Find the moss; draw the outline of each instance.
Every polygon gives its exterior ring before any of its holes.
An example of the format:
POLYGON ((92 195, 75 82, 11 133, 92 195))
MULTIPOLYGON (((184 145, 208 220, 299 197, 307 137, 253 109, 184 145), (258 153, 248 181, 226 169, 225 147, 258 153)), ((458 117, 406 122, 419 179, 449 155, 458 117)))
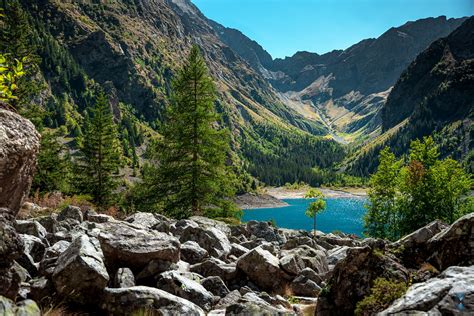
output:
POLYGON ((403 282, 399 282, 382 278, 377 278, 374 282, 370 295, 366 296, 362 301, 358 302, 356 306, 355 315, 358 316, 373 315, 384 310, 394 301, 399 298, 405 293, 407 289, 407 285, 403 282))
POLYGON ((319 295, 321 297, 328 297, 330 293, 331 289, 331 284, 328 284, 324 287, 323 287, 319 295))
POLYGON ((298 304, 300 303, 300 299, 294 296, 289 296, 288 298, 288 302, 291 304, 298 304))

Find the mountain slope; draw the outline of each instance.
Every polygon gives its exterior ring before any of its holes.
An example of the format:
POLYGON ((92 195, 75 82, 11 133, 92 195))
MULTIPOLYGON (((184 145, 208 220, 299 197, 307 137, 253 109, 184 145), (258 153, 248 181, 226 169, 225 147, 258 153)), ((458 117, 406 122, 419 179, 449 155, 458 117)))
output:
MULTIPOLYGON (((259 177, 268 173, 267 166, 255 167, 259 159, 265 159, 272 171, 281 172, 272 166, 284 154, 290 167, 304 173, 314 166, 327 167, 333 162, 325 157, 326 153, 337 160, 342 158, 342 148, 332 141, 310 135, 327 133, 323 124, 305 118, 284 104, 266 80, 218 37, 209 20, 188 0, 154 0, 95 2, 68 2, 53 0, 28 1, 24 0, 22 4, 32 18, 42 59, 42 74, 48 84, 49 99, 43 101, 52 113, 64 113, 64 102, 79 113, 74 115, 80 122, 80 116, 90 103, 90 88, 97 84, 103 87, 111 97, 117 119, 124 114, 122 109, 127 108, 142 122, 154 128, 158 126, 169 100, 171 83, 173 75, 184 61, 192 44, 200 45, 218 89, 218 101, 215 106, 223 116, 223 123, 231 129, 233 150, 242 160, 242 165, 259 177), (307 150, 305 164, 298 163, 294 157, 295 147, 307 150)), ((272 178, 284 183, 292 179, 282 178, 277 174, 272 178)))
MULTIPOLYGON (((311 102, 315 111, 331 126, 338 132, 357 133, 364 135, 372 133, 380 126, 379 110, 384 103, 390 90, 402 72, 416 56, 435 40, 449 34, 466 19, 446 19, 446 17, 438 17, 409 22, 397 28, 392 28, 376 39, 364 40, 345 50, 336 50, 323 55, 306 52, 298 52, 294 56, 275 60, 270 65, 267 59, 253 59, 248 63, 263 74, 273 86, 295 102, 311 102)), ((223 41, 238 52, 242 50, 241 46, 251 40, 242 39, 242 35, 224 28, 219 34, 223 41)), ((253 56, 265 56, 263 51, 256 47, 253 56)), ((241 57, 247 58, 248 54, 242 54, 241 57)))
POLYGON ((380 137, 360 151, 350 164, 350 168, 356 173, 364 173, 373 171, 376 163, 373 159, 382 146, 388 145, 398 154, 404 154, 408 149, 410 140, 433 134, 440 145, 444 155, 450 155, 458 159, 471 155, 474 147, 474 131, 472 127, 474 115, 474 16, 467 20, 457 29, 448 36, 435 42, 415 59, 401 76, 394 87, 381 111, 383 133, 380 137))

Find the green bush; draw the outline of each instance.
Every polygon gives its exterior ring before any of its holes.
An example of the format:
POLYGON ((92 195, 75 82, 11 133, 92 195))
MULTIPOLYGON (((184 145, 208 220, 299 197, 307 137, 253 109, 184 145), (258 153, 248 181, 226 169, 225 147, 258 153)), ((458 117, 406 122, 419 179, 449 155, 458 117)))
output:
POLYGON ((355 313, 356 316, 364 316, 373 315, 386 309, 392 302, 401 297, 405 293, 407 289, 407 285, 403 282, 397 282, 392 280, 388 280, 384 278, 377 278, 374 282, 370 295, 366 296, 363 300, 357 303, 355 313))

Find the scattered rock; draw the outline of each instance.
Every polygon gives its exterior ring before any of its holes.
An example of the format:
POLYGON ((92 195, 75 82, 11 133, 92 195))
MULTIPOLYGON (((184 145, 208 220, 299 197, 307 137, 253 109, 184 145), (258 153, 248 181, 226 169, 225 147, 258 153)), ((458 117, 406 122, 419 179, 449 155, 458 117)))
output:
POLYGON ((20 302, 16 304, 11 300, 5 297, 0 296, 0 315, 11 316, 41 316, 41 312, 39 308, 35 302, 31 300, 25 300, 20 302))
POLYGON ((216 296, 221 297, 221 298, 225 296, 230 293, 229 289, 227 287, 224 282, 220 277, 216 276, 211 276, 201 280, 201 285, 207 290, 216 296))
POLYGON ((281 244, 282 244, 286 242, 286 238, 284 236, 280 236, 277 232, 277 230, 271 226, 268 222, 249 221, 247 224, 247 229, 250 233, 258 238, 263 238, 265 241, 270 242, 277 242, 281 244))
POLYGON ((285 276, 285 274, 280 267, 278 259, 269 252, 259 247, 257 247, 238 259, 237 264, 237 268, 242 271, 248 276, 250 280, 263 289, 277 292, 281 291, 287 282, 285 276))
POLYGON ((228 264, 218 259, 212 257, 199 264, 192 265, 190 268, 190 271, 197 273, 205 277, 215 276, 219 276, 221 278, 225 281, 229 281, 234 279, 237 275, 237 270, 235 264, 228 264))
POLYGON ((157 260, 173 262, 178 262, 180 258, 180 244, 177 239, 164 233, 137 228, 140 226, 135 226, 122 222, 111 222, 102 224, 101 231, 98 237, 106 260, 107 266, 114 270, 113 268, 126 267, 138 272, 148 265, 150 261, 157 260))
POLYGON ((181 245, 181 256, 183 260, 191 264, 195 264, 201 262, 208 257, 209 257, 209 255, 208 251, 203 248, 199 246, 199 244, 193 241, 187 241, 181 245))
POLYGON ((300 247, 289 250, 282 251, 281 255, 282 257, 280 260, 281 267, 289 274, 298 275, 302 270, 306 268, 310 268, 318 273, 324 273, 328 271, 328 265, 326 259, 325 253, 319 250, 316 250, 307 246, 300 246, 300 247))
POLYGON ((156 225, 164 221, 168 221, 168 219, 162 215, 150 213, 137 212, 126 218, 125 221, 133 224, 142 226, 148 229, 150 229, 156 225))
POLYGON ((46 237, 47 233, 47 231, 38 221, 34 220, 17 220, 15 223, 15 228, 18 233, 22 234, 31 235, 42 239, 46 237))
POLYGON ((329 279, 325 294, 319 296, 317 307, 317 315, 344 315, 353 313, 358 302, 368 295, 375 279, 381 277, 397 281, 407 282, 409 274, 405 268, 388 256, 385 255, 382 250, 366 246, 348 249, 346 258, 336 264, 331 278, 329 279))
POLYGON ((162 273, 157 285, 158 288, 170 293, 188 300, 194 303, 202 308, 208 312, 212 307, 214 302, 214 298, 213 294, 208 291, 200 284, 193 280, 187 278, 181 275, 175 271, 167 271, 169 272, 162 273))
POLYGON ((468 267, 458 267, 454 266, 448 268, 437 277, 431 279, 426 282, 412 285, 404 296, 397 300, 387 309, 379 315, 409 314, 412 315, 426 313, 430 315, 470 315, 474 314, 474 266, 468 267))
POLYGON ((80 208, 75 206, 67 206, 60 212, 57 218, 58 221, 64 221, 68 219, 72 219, 78 221, 80 224, 83 220, 83 214, 80 208))
POLYGON ((193 303, 185 299, 181 298, 159 289, 142 286, 127 288, 106 288, 104 292, 101 308, 113 315, 122 316, 132 315, 138 312, 147 312, 160 315, 205 315, 204 311, 199 307, 193 303))
POLYGON ((460 218, 449 227, 432 237, 427 243, 428 252, 432 255, 426 260, 434 265, 440 272, 451 266, 459 265, 463 266, 474 265, 474 213, 471 213, 460 218))
POLYGON ((84 235, 74 240, 66 251, 59 256, 52 278, 57 292, 69 300, 81 304, 90 304, 97 303, 103 290, 108 283, 109 277, 104 264, 104 257, 97 240, 90 239, 87 235, 84 235))
POLYGON ((122 268, 118 269, 115 275, 113 282, 114 287, 119 288, 123 288, 134 287, 135 285, 135 278, 133 272, 128 268, 122 268))
POLYGON ((180 240, 182 242, 193 241, 199 244, 203 248, 208 251, 211 256, 218 258, 223 258, 229 254, 231 249, 230 243, 226 235, 220 230, 214 227, 194 227, 190 226, 185 229, 181 235, 180 240))

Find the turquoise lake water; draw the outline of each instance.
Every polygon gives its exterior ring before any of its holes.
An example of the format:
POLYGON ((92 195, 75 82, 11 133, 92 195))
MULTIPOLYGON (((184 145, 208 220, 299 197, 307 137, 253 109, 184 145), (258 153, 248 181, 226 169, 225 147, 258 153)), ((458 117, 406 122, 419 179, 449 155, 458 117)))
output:
MULTIPOLYGON (((326 198, 327 207, 325 211, 318 215, 316 220, 317 230, 327 233, 334 231, 341 231, 348 234, 354 234, 362 237, 363 229, 363 217, 366 211, 364 207, 367 199, 357 198, 326 198)), ((308 199, 283 199, 290 205, 285 207, 277 208, 249 209, 244 211, 242 221, 246 222, 251 220, 266 221, 275 220, 277 226, 282 228, 312 230, 313 220, 305 216, 305 211, 311 201, 308 199)))

